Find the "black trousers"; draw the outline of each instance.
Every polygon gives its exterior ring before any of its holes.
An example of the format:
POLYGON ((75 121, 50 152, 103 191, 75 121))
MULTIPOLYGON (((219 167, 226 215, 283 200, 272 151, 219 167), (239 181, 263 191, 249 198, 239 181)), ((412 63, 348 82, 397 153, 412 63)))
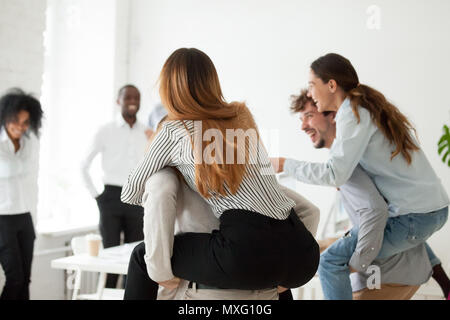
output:
MULTIPOLYGON (((299 219, 293 210, 286 220, 273 219, 254 212, 242 210, 228 210, 221 215, 220 222, 220 230, 215 230, 211 233, 186 233, 175 236, 173 254, 171 261, 173 274, 180 278, 219 288, 228 289, 258 290, 275 287, 279 285, 289 288, 300 287, 309 281, 315 274, 319 263, 319 247, 314 238, 299 219)), ((145 247, 143 243, 135 248, 130 259, 124 300, 154 299, 157 297, 158 284, 148 276, 144 259, 145 247)))
MULTIPOLYGON (((126 204, 121 202, 120 197, 122 188, 117 186, 105 185, 104 192, 96 198, 100 213, 100 220, 99 227, 104 248, 107 248, 120 245, 121 243, 121 232, 124 232, 124 242, 129 243, 143 240, 143 207, 126 204)), ((116 288, 118 277, 118 275, 110 274, 107 275, 106 286, 108 288, 116 288)))
POLYGON ((30 213, 14 215, 0 215, 0 263, 4 270, 6 278, 5 286, 1 295, 0 300, 29 300, 29 288, 34 245, 34 241, 36 237, 30 213))

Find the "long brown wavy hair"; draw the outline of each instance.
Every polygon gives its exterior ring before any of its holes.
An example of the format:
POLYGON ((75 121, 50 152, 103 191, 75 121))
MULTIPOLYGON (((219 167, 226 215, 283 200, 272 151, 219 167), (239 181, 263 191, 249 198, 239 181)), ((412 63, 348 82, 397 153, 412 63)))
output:
MULTIPOLYGON (((168 112, 167 120, 202 120, 201 138, 207 129, 219 129, 222 133, 223 141, 213 141, 207 142, 202 140, 202 152, 211 143, 222 143, 223 155, 217 155, 219 159, 226 159, 226 145, 232 145, 234 150, 233 163, 226 163, 226 161, 214 161, 208 164, 204 161, 195 164, 195 182, 200 194, 207 198, 211 197, 211 191, 226 196, 225 184, 232 194, 236 193, 243 178, 246 173, 246 165, 248 158, 248 151, 245 155, 245 163, 236 162, 238 148, 235 139, 228 141, 226 135, 226 129, 241 129, 246 130, 252 128, 256 130, 256 125, 251 114, 244 103, 235 102, 227 103, 224 99, 215 66, 209 57, 203 52, 194 48, 181 48, 172 53, 165 63, 160 75, 160 94, 162 103, 168 112)), ((194 143, 192 135, 191 140, 194 149, 194 143)), ((249 144, 246 140, 246 152, 249 144)))
POLYGON ((358 110, 358 106, 362 107, 368 110, 374 122, 391 144, 395 144, 396 148, 391 154, 391 160, 401 153, 409 165, 412 160, 411 153, 420 149, 412 137, 412 131, 417 136, 416 131, 405 115, 402 114, 393 104, 388 101, 382 93, 366 85, 360 84, 356 71, 349 60, 338 54, 330 53, 315 60, 311 65, 312 72, 325 83, 332 79, 336 81, 337 85, 343 89, 350 99, 353 112, 359 123, 360 119, 358 110))

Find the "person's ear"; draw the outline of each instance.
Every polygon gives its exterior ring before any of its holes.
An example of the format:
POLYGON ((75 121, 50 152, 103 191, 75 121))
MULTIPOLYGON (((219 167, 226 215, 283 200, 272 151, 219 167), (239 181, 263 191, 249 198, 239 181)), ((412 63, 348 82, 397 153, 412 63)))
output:
POLYGON ((330 113, 326 116, 329 118, 330 123, 334 125, 336 123, 335 119, 336 115, 336 112, 332 111, 333 112, 328 112, 330 113))
POLYGON ((330 112, 331 118, 332 116, 333 121, 335 121, 336 113, 337 112, 334 111, 330 112))
POLYGON ((328 82, 328 88, 331 93, 335 93, 337 90, 337 82, 335 80, 331 79, 328 82))
POLYGON ((336 114, 335 112, 331 119, 331 122, 334 126, 336 124, 335 115, 336 114))

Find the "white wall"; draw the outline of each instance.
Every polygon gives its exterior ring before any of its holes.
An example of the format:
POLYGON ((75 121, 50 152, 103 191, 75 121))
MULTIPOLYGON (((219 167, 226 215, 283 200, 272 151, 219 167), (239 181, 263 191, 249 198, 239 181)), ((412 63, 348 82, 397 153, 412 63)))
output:
POLYGON ((32 92, 38 97, 40 96, 42 81, 43 63, 44 59, 43 34, 45 27, 45 16, 46 0, 16 0, 12 1, 6 0, 0 0, 0 95, 12 87, 19 87, 28 92, 32 92))
MULTIPOLYGON (((80 181, 80 162, 93 136, 100 125, 112 119, 118 111, 115 101, 117 88, 126 82, 128 67, 128 51, 125 45, 128 37, 128 1, 118 0, 47 0, 46 22, 44 68, 40 70, 40 78, 43 78, 42 103, 46 117, 43 126, 41 142, 41 158, 39 188, 40 194, 37 229, 41 234, 43 230, 63 230, 87 225, 96 226, 98 222, 98 207, 80 181)), ((39 234, 35 246, 35 257, 33 263, 33 277, 31 287, 31 299, 64 299, 64 272, 50 268, 50 260, 66 255, 66 252, 48 252, 68 245, 73 233, 68 232, 65 237, 55 237, 39 234)), ((95 182, 100 185, 99 159, 95 159, 92 170, 95 182)))
MULTIPOLYGON (((229 100, 246 100, 262 131, 271 131, 275 141, 279 140, 279 145, 264 139, 271 153, 313 161, 326 161, 327 152, 314 150, 306 136, 301 132, 297 118, 289 114, 289 97, 307 84, 308 65, 315 59, 328 52, 337 52, 350 59, 359 73, 360 81, 379 89, 407 115, 417 127, 422 146, 434 168, 450 194, 450 169, 440 161, 436 146, 443 124, 450 122, 447 94, 450 48, 448 37, 450 29, 450 2, 445 0, 423 0, 407 1, 367 0, 313 1, 289 0, 277 1, 237 0, 219 1, 197 0, 184 1, 166 0, 131 0, 130 67, 127 77, 144 91, 143 102, 144 110, 149 110, 159 100, 156 82, 165 59, 178 47, 196 47, 204 51, 211 57, 217 68, 225 96, 229 100), (376 12, 368 11, 370 5, 377 5, 380 10, 380 29, 376 29, 376 12)), ((326 213, 330 205, 334 191, 330 188, 308 186, 297 183, 298 190, 311 199, 326 213)), ((448 244, 450 237, 450 223, 429 241, 446 265, 450 263, 448 244)))

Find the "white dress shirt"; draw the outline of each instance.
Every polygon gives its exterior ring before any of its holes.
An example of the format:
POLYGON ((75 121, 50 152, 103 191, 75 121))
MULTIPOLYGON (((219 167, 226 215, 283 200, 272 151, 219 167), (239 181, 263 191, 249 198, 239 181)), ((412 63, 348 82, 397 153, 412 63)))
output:
POLYGON ((22 214, 25 213, 35 213, 37 202, 37 180, 39 160, 39 140, 32 132, 28 133, 28 136, 22 136, 19 149, 16 153, 13 143, 7 134, 3 126, 0 130, 0 215, 22 214))
POLYGON ((141 123, 136 121, 132 128, 121 116, 115 120, 101 127, 95 136, 82 163, 82 176, 84 183, 93 197, 97 197, 100 193, 96 188, 89 173, 89 169, 94 158, 100 153, 102 158, 103 182, 106 185, 123 186, 127 179, 130 173, 144 156, 147 145, 147 139, 145 133, 146 127, 141 123))

